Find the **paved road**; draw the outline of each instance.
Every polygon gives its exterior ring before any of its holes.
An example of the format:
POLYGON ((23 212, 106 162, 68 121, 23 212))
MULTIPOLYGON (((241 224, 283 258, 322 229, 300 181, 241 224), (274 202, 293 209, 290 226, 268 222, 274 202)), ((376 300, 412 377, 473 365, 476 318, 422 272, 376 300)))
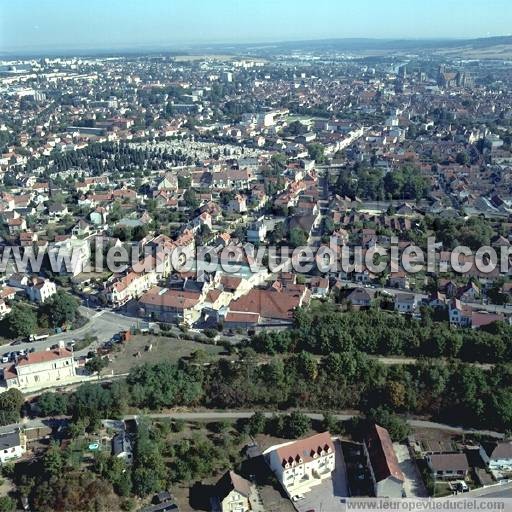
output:
MULTIPOLYGON (((89 321, 85 325, 78 329, 60 334, 53 335, 44 340, 33 342, 25 342, 14 346, 6 345, 0 347, 0 354, 10 351, 27 350, 33 348, 37 351, 41 351, 61 341, 68 342, 66 341, 82 339, 86 336, 97 337, 100 344, 111 339, 113 335, 124 329, 128 329, 132 326, 137 324, 138 319, 125 316, 106 310, 97 311, 80 305, 79 312, 89 321)), ((77 356, 87 353, 92 347, 76 352, 77 356)))
MULTIPOLYGON (((148 416, 155 419, 162 418, 180 419, 187 421, 214 421, 244 419, 250 418, 256 411, 198 411, 196 412, 185 412, 159 413, 149 414, 148 416)), ((412 426, 417 428, 436 429, 440 429, 459 434, 476 434, 483 435, 500 439, 505 438, 504 434, 492 431, 469 429, 461 427, 457 427, 430 421, 412 419, 407 422, 412 426)), ((337 420, 346 421, 355 417, 355 414, 335 414, 333 415, 337 420)), ((310 419, 317 420, 321 420, 325 417, 323 413, 314 413, 304 412, 310 419)), ((271 412, 262 413, 267 417, 272 417, 275 413, 271 412)), ((125 416, 125 419, 133 419, 135 415, 125 416)), ((276 413, 280 414, 286 413, 276 413)))

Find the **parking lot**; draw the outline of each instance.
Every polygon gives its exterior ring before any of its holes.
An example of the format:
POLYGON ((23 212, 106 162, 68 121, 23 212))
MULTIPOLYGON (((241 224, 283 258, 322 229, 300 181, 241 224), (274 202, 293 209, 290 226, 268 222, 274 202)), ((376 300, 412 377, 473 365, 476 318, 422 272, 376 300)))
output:
POLYGON ((398 459, 399 465, 405 478, 404 489, 407 498, 424 497, 429 497, 418 469, 415 463, 410 456, 409 450, 407 446, 399 443, 394 443, 393 446, 398 459))
POLYGON ((346 467, 342 452, 340 441, 335 441, 336 461, 336 468, 331 477, 326 479, 320 484, 314 487, 306 494, 304 499, 294 503, 295 508, 299 512, 305 512, 313 510, 316 512, 322 511, 327 512, 334 512, 344 510, 342 499, 348 496, 347 474, 346 467))

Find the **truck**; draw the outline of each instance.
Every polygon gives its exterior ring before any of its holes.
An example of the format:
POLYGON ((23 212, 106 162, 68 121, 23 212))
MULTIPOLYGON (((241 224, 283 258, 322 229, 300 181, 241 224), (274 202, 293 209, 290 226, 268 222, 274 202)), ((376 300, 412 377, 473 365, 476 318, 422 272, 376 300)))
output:
POLYGON ((50 334, 46 334, 38 335, 33 334, 29 336, 28 341, 31 342, 40 341, 48 338, 50 334))

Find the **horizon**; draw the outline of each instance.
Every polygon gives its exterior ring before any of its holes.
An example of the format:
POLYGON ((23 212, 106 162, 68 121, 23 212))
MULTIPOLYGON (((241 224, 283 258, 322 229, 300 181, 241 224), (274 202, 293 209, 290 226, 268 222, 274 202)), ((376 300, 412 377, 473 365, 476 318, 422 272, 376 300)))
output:
POLYGON ((446 2, 435 0, 426 5, 418 0, 410 2, 405 6, 396 1, 384 5, 375 0, 363 0, 357 3, 336 3, 331 0, 319 0, 313 5, 306 0, 264 0, 255 5, 244 4, 239 0, 223 0, 206 4, 198 0, 187 1, 181 0, 151 0, 150 5, 132 0, 114 0, 105 6, 98 0, 90 0, 86 5, 55 0, 40 1, 28 0, 13 5, 7 0, 0 0, 0 54, 87 51, 92 52, 157 50, 165 51, 209 45, 259 45, 336 40, 364 39, 369 40, 462 40, 509 36, 512 23, 512 10, 506 0, 495 0, 491 2, 452 0, 446 2), (454 29, 455 16, 458 23, 454 29))

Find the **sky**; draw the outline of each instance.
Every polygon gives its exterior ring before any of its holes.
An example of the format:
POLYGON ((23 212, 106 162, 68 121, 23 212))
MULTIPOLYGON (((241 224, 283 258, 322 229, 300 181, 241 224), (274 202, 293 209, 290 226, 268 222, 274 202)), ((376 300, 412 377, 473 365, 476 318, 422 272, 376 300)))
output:
POLYGON ((150 47, 167 47, 171 49, 180 45, 212 43, 243 43, 361 37, 368 38, 469 38, 512 34, 512 0, 0 0, 0 51, 83 49, 112 49, 150 47))

